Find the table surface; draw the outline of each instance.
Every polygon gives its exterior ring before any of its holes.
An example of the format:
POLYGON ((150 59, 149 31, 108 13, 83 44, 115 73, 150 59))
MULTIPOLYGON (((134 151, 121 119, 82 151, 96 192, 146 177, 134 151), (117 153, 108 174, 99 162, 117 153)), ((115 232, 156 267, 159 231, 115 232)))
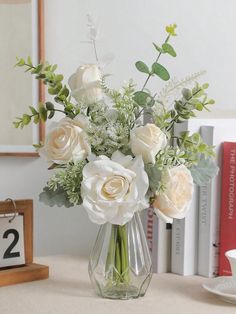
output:
POLYGON ((35 262, 48 265, 50 266, 50 279, 4 287, 0 288, 0 313, 3 314, 107 314, 133 314, 171 314, 175 313, 180 314, 225 314, 236 313, 236 306, 225 303, 203 289, 200 284, 207 279, 197 276, 185 277, 172 274, 154 274, 151 283, 145 297, 133 300, 107 300, 96 296, 91 286, 87 271, 87 260, 71 256, 54 256, 50 257, 35 258, 35 262))

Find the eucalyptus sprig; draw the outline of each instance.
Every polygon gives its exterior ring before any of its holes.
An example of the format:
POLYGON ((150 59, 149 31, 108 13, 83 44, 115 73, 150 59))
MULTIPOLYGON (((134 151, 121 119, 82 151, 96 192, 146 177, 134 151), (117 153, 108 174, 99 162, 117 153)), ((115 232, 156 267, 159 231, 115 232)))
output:
POLYGON ((180 123, 191 118, 196 116, 196 111, 201 111, 205 110, 209 111, 208 107, 216 102, 212 99, 208 99, 206 91, 209 85, 208 83, 201 85, 197 83, 192 89, 182 88, 182 98, 175 101, 174 108, 166 111, 166 108, 160 104, 158 105, 162 107, 162 113, 159 115, 154 115, 154 120, 155 124, 163 130, 169 132, 173 127, 175 123, 180 123))
POLYGON ((145 90, 146 86, 148 82, 152 76, 158 76, 161 80, 167 81, 170 79, 170 75, 167 69, 163 65, 158 62, 162 54, 168 54, 173 57, 176 57, 176 52, 172 45, 169 44, 169 40, 172 36, 176 36, 175 30, 178 25, 174 24, 166 27, 166 30, 168 34, 164 42, 161 47, 154 43, 152 44, 158 53, 156 59, 150 68, 142 61, 137 61, 135 64, 137 70, 148 75, 145 81, 141 90, 134 93, 134 99, 140 107, 152 107, 155 103, 155 96, 152 96, 150 92, 145 90))
POLYGON ((26 68, 25 72, 29 72, 34 75, 37 80, 41 80, 48 88, 48 93, 54 96, 54 101, 59 104, 63 105, 63 109, 57 109, 52 102, 40 103, 38 105, 38 109, 34 106, 29 106, 30 112, 29 114, 25 114, 21 117, 17 117, 13 123, 16 128, 22 128, 27 125, 33 121, 36 125, 40 120, 44 122, 48 119, 53 118, 55 112, 59 112, 63 113, 67 116, 74 118, 80 111, 78 107, 71 102, 71 98, 69 90, 62 82, 64 78, 62 74, 56 74, 55 71, 57 69, 57 65, 52 65, 47 62, 33 65, 30 57, 28 57, 26 62, 23 58, 17 59, 16 66, 26 68))

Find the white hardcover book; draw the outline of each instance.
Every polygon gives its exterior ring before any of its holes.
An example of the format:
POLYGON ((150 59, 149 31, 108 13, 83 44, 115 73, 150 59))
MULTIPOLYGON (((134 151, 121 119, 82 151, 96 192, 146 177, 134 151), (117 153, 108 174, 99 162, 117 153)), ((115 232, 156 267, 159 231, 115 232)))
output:
MULTIPOLYGON (((174 219, 172 227, 172 238, 171 261, 171 272, 181 275, 192 275, 196 274, 197 270, 197 253, 198 247, 197 243, 198 237, 198 187, 195 185, 193 199, 191 203, 190 208, 185 218, 180 220, 178 219, 174 219)), ((174 136, 179 136, 182 132, 187 131, 191 133, 199 132, 200 125, 198 119, 193 119, 181 123, 175 124, 174 129, 174 136)))
MULTIPOLYGON (((202 276, 209 277, 213 277, 217 275, 218 271, 218 259, 214 257, 218 256, 218 238, 216 237, 216 233, 214 229, 217 226, 213 226, 213 216, 216 215, 216 207, 213 201, 213 195, 216 185, 217 178, 214 178, 211 182, 203 186, 199 186, 199 227, 198 250, 198 274, 202 276)), ((200 133, 202 138, 205 143, 212 146, 214 143, 213 137, 214 137, 214 126, 202 126, 200 129, 200 133)))

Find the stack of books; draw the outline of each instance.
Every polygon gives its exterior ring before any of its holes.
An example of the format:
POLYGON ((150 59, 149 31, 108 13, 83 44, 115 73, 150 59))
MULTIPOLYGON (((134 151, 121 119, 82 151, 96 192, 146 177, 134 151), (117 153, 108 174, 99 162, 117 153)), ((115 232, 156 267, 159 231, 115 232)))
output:
POLYGON ((219 275, 231 275, 230 266, 224 254, 228 250, 236 248, 236 119, 193 119, 186 122, 174 125, 174 135, 178 136, 182 131, 188 131, 191 133, 200 132, 204 142, 215 147, 216 157, 216 162, 219 168, 219 173, 210 183, 204 186, 195 186, 194 196, 189 211, 184 219, 180 220, 175 219, 172 225, 166 224, 156 217, 151 208, 143 213, 143 222, 153 263, 153 269, 155 273, 172 272, 181 275, 194 275, 196 274, 207 277, 213 277, 219 275))

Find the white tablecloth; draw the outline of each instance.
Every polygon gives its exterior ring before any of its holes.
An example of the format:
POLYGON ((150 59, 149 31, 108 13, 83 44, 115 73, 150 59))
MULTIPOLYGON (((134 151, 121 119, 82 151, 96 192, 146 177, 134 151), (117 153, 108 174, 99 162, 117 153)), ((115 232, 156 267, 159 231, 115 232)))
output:
POLYGON ((4 287, 0 288, 0 314, 107 314, 166 314, 225 314, 236 313, 236 306, 225 303, 219 300, 214 296, 207 292, 201 287, 201 283, 207 279, 200 277, 185 277, 169 274, 154 275, 151 283, 145 297, 133 300, 123 301, 107 300, 96 296, 91 286, 87 271, 87 260, 76 257, 68 256, 55 256, 53 257, 35 258, 35 262, 50 265, 50 279, 4 287))

